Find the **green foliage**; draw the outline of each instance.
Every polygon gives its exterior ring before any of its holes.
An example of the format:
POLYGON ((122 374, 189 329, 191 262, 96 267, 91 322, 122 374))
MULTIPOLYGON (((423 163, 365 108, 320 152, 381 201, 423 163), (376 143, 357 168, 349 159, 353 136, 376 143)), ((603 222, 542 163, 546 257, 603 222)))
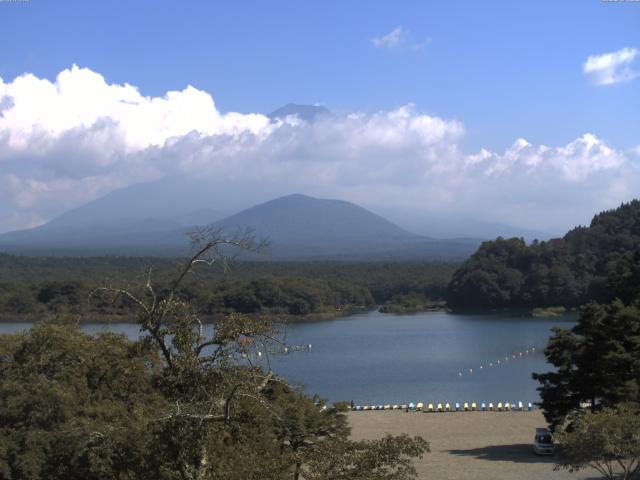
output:
POLYGON ((115 478, 120 479, 139 478, 152 469, 145 445, 152 438, 152 429, 148 428, 148 418, 167 404, 153 385, 153 377, 157 371, 158 359, 154 352, 127 341, 123 336, 105 333, 93 337, 83 334, 67 322, 41 323, 26 334, 0 337, 0 419, 0 476, 9 480, 43 478, 90 479, 115 478))
POLYGON ((534 378, 540 382, 539 390, 546 419, 553 427, 561 426, 568 414, 578 410, 581 402, 590 403, 594 409, 600 406, 613 406, 622 402, 640 403, 640 309, 635 306, 626 306, 620 301, 616 301, 609 305, 588 304, 582 311, 577 325, 570 330, 562 329, 555 329, 545 352, 548 361, 556 367, 557 371, 541 374, 534 374, 534 378))
POLYGON ((618 297, 629 303, 640 291, 640 200, 635 200, 616 209, 595 216, 589 227, 578 227, 567 233, 563 238, 542 242, 535 241, 527 246, 523 239, 502 239, 483 243, 477 252, 456 271, 448 288, 447 301, 450 306, 457 308, 547 307, 552 306, 576 307, 591 301, 608 302, 618 297))
POLYGON ((314 456, 304 470, 304 478, 310 480, 402 480, 415 477, 416 473, 412 463, 412 458, 420 458, 429 451, 429 443, 420 437, 411 438, 405 435, 395 437, 388 435, 378 440, 354 442, 347 441, 343 439, 322 445, 316 451, 314 456))
POLYGON ((391 299, 384 303, 380 309, 381 313, 391 313, 400 314, 420 312, 432 310, 432 311, 444 309, 445 305, 445 301, 435 301, 416 292, 409 292, 411 293, 399 294, 394 295, 391 299))
MULTIPOLYGON (((382 479, 409 480, 416 477, 410 460, 427 452, 428 445, 421 438, 389 437, 373 442, 351 442, 343 403, 329 408, 308 398, 269 371, 257 351, 268 353, 281 345, 276 325, 259 316, 249 317, 233 312, 209 326, 201 319, 182 282, 197 273, 196 267, 220 259, 220 247, 230 245, 252 248, 249 239, 196 238, 197 250, 170 281, 155 285, 150 270, 140 289, 101 288, 92 296, 107 304, 117 301, 136 309, 143 336, 136 343, 114 334, 85 335, 69 322, 45 322, 22 334, 0 336, 0 478, 11 480, 46 478, 51 480, 74 479, 247 480, 315 479, 382 479), (323 463, 322 455, 331 452, 341 461, 330 465, 323 463)), ((41 290, 41 296, 52 301, 76 290, 56 283, 41 290)), ((259 299, 271 296, 254 291, 249 293, 259 299)))
POLYGON ((587 411, 580 414, 571 424, 571 429, 560 433, 555 437, 561 446, 562 454, 561 460, 555 469, 564 468, 573 472, 589 467, 596 468, 606 479, 631 479, 639 471, 640 463, 640 412, 637 407, 621 406, 615 409, 606 408, 598 412, 587 411))
MULTIPOLYGON (((388 302, 394 303, 401 296, 409 296, 425 302, 442 300, 456 265, 447 263, 360 263, 338 262, 256 262, 238 261, 233 266, 233 278, 227 277, 221 269, 212 268, 200 271, 181 282, 180 295, 206 315, 222 315, 234 312, 250 314, 269 314, 300 317, 321 316, 334 316, 388 302)), ((35 318, 59 314, 80 315, 83 320, 116 320, 123 318, 132 319, 137 314, 134 305, 122 297, 115 301, 88 301, 89 294, 96 288, 113 283, 131 289, 146 281, 148 266, 154 265, 154 278, 159 291, 170 288, 170 282, 179 266, 174 259, 148 258, 100 257, 80 259, 69 257, 20 257, 0 254, 0 269, 3 273, 3 281, 0 285, 0 319, 35 318)))

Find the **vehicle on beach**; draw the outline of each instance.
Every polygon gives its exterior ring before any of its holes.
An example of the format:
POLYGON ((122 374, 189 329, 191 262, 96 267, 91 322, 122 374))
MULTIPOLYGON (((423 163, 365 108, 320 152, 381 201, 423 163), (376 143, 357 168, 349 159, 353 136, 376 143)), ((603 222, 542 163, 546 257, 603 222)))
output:
POLYGON ((554 441, 551 432, 546 428, 536 428, 536 432, 534 440, 533 450, 535 454, 540 455, 553 455, 555 451, 554 441))

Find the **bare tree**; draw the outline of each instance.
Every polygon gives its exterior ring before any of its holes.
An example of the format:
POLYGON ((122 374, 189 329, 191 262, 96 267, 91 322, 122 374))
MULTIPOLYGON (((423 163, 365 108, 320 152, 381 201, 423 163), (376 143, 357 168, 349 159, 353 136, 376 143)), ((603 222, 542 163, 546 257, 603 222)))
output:
POLYGON ((230 262, 238 252, 260 252, 267 246, 265 241, 256 241, 250 232, 241 232, 227 238, 221 230, 203 229, 191 233, 193 252, 182 265, 168 287, 160 291, 154 285, 152 267, 148 269, 144 286, 138 291, 113 287, 98 288, 91 294, 112 302, 123 298, 136 306, 142 333, 141 341, 158 349, 165 365, 159 383, 166 396, 172 400, 172 410, 158 415, 158 422, 181 423, 181 429, 189 432, 190 441, 181 443, 179 449, 186 451, 177 454, 180 459, 180 470, 184 479, 204 479, 208 470, 207 437, 221 425, 228 425, 232 420, 234 404, 240 399, 250 399, 267 410, 271 407, 261 394, 269 382, 277 380, 270 367, 270 350, 281 349, 285 339, 284 331, 269 319, 232 314, 207 325, 190 304, 181 297, 180 290, 186 279, 200 267, 219 267, 225 272, 229 270, 230 262))

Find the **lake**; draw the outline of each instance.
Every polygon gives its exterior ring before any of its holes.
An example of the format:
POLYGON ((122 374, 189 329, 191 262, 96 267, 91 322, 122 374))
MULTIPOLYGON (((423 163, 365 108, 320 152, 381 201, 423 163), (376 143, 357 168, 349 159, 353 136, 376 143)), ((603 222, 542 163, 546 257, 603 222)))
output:
MULTIPOLYGON (((483 402, 534 402, 538 400, 537 385, 531 378, 532 372, 544 372, 550 369, 544 358, 543 351, 553 326, 570 327, 575 323, 575 317, 537 318, 490 314, 478 315, 460 315, 441 312, 406 315, 383 314, 373 311, 332 320, 289 324, 287 328, 287 342, 294 344, 312 344, 311 351, 296 352, 272 358, 273 369, 293 382, 304 384, 308 394, 316 393, 330 401, 353 400, 357 405, 420 402, 430 403, 483 402)), ((126 334, 131 338, 137 338, 139 330, 136 324, 91 324, 81 327, 89 333, 108 329, 126 334)), ((0 323, 0 332, 7 333, 29 328, 30 323, 0 323)))

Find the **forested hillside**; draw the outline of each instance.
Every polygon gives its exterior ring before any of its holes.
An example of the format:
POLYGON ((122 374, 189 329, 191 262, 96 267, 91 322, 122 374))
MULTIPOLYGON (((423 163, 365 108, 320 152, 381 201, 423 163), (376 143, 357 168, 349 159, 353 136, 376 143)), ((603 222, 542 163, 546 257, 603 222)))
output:
POLYGON ((608 302, 617 297, 627 303, 640 292, 640 200, 634 200, 615 209, 601 213, 595 216, 588 227, 576 227, 561 238, 543 242, 535 241, 528 245, 521 238, 503 239, 483 243, 477 252, 456 271, 448 287, 447 300, 449 306, 455 308, 486 308, 559 306, 572 307, 581 305, 589 301, 608 302))

